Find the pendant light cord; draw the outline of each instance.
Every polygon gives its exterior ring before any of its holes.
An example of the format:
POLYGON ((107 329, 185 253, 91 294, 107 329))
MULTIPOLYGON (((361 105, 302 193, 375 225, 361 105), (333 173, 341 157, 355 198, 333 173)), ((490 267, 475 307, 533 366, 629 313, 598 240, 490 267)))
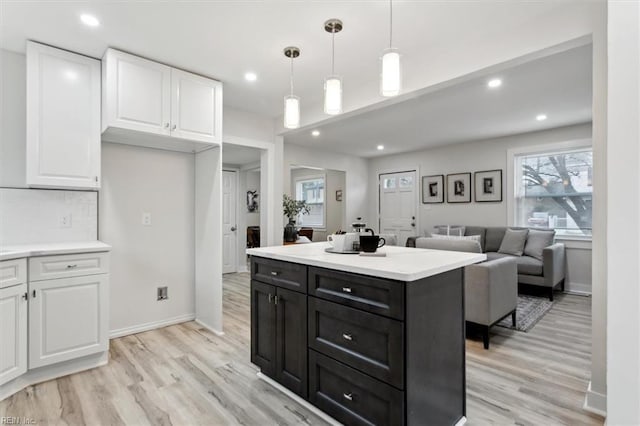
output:
POLYGON ((393 24, 393 6, 392 1, 394 0, 390 0, 390 17, 389 21, 390 25, 389 43, 389 47, 391 50, 392 46, 392 42, 393 24))
POLYGON ((332 75, 335 75, 334 67, 335 57, 335 27, 333 27, 332 32, 332 75))
POLYGON ((293 53, 291 56, 290 75, 290 86, 291 96, 293 96, 293 58, 293 53))

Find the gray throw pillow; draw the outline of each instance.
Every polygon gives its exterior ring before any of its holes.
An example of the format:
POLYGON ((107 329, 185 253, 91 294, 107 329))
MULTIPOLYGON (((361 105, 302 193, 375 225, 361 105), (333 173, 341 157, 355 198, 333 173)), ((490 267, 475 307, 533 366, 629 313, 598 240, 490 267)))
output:
POLYGON ((539 260, 543 260, 543 249, 553 244, 555 234, 555 230, 538 230, 532 229, 529 231, 524 251, 524 255, 535 258, 539 260))
POLYGON ((524 249, 525 244, 529 231, 528 229, 518 230, 510 228, 506 230, 505 235, 498 251, 500 253, 513 255, 518 256, 522 256, 524 249))

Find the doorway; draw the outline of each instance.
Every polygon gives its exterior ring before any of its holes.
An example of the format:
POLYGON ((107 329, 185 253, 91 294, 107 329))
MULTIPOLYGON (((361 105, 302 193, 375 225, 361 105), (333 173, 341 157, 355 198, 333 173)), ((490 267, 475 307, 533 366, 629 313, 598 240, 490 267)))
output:
POLYGON ((223 273, 230 273, 237 272, 237 267, 238 263, 237 258, 237 222, 237 200, 238 172, 235 170, 223 170, 222 184, 223 206, 222 220, 223 234, 223 273))
POLYGON ((416 189, 416 170, 381 174, 379 174, 379 228, 381 234, 392 234, 397 236, 397 244, 400 246, 405 246, 407 239, 412 236, 416 236, 416 210, 417 206, 416 189))

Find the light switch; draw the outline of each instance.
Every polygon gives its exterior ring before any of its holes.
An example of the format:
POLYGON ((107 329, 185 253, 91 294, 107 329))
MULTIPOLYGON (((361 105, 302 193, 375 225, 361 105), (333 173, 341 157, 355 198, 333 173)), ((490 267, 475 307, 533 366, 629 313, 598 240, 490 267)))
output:
POLYGON ((142 213, 142 225, 147 226, 151 226, 152 224, 151 217, 151 213, 147 212, 143 212, 145 213, 142 213))
POLYGON ((70 228, 72 225, 72 217, 71 213, 68 213, 68 214, 61 216, 60 215, 60 219, 59 224, 60 228, 70 228))

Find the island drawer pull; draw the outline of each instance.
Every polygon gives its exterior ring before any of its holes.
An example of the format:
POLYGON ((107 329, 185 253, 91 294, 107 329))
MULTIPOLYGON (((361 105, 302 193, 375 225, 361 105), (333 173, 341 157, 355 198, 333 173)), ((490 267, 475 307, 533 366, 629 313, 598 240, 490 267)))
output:
POLYGON ((353 400, 353 394, 351 393, 343 393, 343 397, 348 400, 351 401, 353 400))
POLYGON ((343 335, 342 335, 345 340, 351 341, 353 340, 353 336, 351 334, 343 333, 343 335))
POLYGON ((268 295, 268 303, 272 303, 273 296, 270 292, 268 295))
POLYGON ((352 293, 352 289, 349 287, 342 287, 342 291, 346 293, 352 293))
POLYGON ((69 269, 77 268, 79 266, 76 264, 70 264, 72 265, 67 265, 66 268, 69 269))
POLYGON ((274 276, 278 276, 279 274, 279 272, 277 271, 271 271, 271 275, 274 276))

